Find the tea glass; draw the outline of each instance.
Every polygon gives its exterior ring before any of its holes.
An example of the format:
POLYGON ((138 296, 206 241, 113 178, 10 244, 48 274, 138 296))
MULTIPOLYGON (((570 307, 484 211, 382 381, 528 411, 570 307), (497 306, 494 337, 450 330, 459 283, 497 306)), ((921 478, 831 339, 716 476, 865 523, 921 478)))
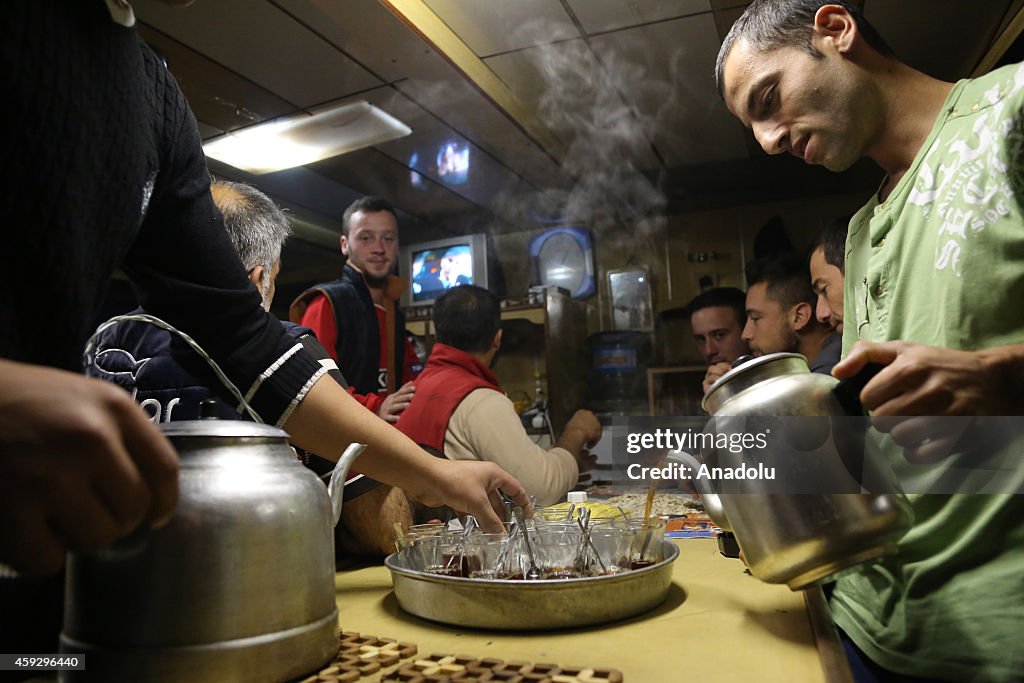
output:
POLYGON ((531 533, 530 539, 532 543, 538 567, 541 571, 542 578, 549 579, 556 579, 577 578, 580 574, 577 561, 582 537, 578 526, 574 529, 567 527, 560 529, 542 528, 531 533))
POLYGON ((640 569, 661 562, 664 558, 663 544, 665 532, 665 521, 651 516, 646 526, 640 521, 634 521, 630 523, 630 528, 635 534, 633 540, 631 554, 631 563, 632 569, 640 569))
POLYGON ((591 574, 597 575, 602 573, 602 566, 605 574, 616 574, 628 571, 632 568, 632 549, 636 530, 624 527, 601 526, 590 530, 590 536, 593 549, 600 559, 600 565, 596 562, 591 562, 588 568, 591 574))

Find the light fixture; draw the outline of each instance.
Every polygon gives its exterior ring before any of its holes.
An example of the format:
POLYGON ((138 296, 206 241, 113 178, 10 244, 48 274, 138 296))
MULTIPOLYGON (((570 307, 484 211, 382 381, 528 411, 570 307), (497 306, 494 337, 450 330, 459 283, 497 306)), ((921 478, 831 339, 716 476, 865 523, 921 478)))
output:
POLYGON ((262 174, 306 164, 409 135, 413 131, 408 126, 365 100, 263 123, 218 137, 203 146, 205 155, 254 174, 262 174))

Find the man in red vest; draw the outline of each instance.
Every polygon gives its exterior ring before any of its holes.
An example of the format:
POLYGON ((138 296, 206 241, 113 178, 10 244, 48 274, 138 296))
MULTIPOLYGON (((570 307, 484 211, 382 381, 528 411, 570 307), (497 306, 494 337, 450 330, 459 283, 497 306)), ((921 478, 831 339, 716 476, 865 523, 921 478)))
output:
POLYGON ((554 446, 546 450, 535 444, 526 432, 513 406, 489 368, 500 346, 501 338, 499 301, 490 291, 471 285, 463 285, 448 290, 435 302, 433 316, 437 339, 423 371, 416 381, 417 389, 409 406, 400 416, 397 427, 414 441, 454 460, 490 460, 520 480, 539 505, 559 503, 578 481, 580 473, 592 468, 597 458, 585 449, 600 440, 602 427, 592 412, 580 409, 571 418, 554 446))

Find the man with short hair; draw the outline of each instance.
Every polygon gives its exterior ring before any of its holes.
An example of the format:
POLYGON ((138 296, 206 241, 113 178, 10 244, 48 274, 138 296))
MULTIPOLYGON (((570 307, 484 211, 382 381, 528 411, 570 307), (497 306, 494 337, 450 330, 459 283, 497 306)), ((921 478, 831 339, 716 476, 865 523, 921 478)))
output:
MULTIPOLYGON (((130 392, 155 423, 209 417, 209 409, 227 420, 245 418, 235 407, 218 398, 209 388, 220 381, 203 362, 185 369, 172 354, 172 333, 141 319, 107 323, 96 341, 94 360, 87 372, 90 376, 113 382, 130 392), (211 400, 210 407, 201 412, 199 404, 211 400)), ((261 293, 264 310, 269 310, 274 296, 276 278, 281 266, 281 250, 292 229, 285 215, 269 197, 250 185, 226 181, 214 181, 210 187, 211 194, 224 219, 224 225, 251 281, 261 293)), ((393 550, 393 525, 397 522, 406 527, 412 522, 409 504, 400 489, 381 484, 360 474, 350 473, 344 489, 345 504, 336 534, 338 554, 368 554, 384 556, 393 550)), ((348 385, 334 362, 308 329, 292 323, 281 322, 288 334, 299 342, 343 387, 348 385)), ((330 475, 335 463, 303 451, 302 461, 320 476, 330 475)), ((146 314, 142 308, 131 315, 146 314)))
POLYGON ((394 208, 385 199, 369 196, 354 201, 343 213, 340 247, 347 260, 339 279, 317 285, 299 295, 291 305, 289 316, 292 321, 312 329, 334 359, 351 385, 350 390, 361 404, 393 424, 408 404, 415 389, 411 381, 422 367, 406 335, 404 317, 396 304, 407 283, 393 273, 398 257, 398 222, 394 208))
MULTIPOLYGON (((899 61, 853 3, 842 0, 754 0, 723 41, 716 68, 719 88, 730 111, 749 127, 768 154, 787 153, 840 172, 867 155, 887 173, 875 196, 850 220, 846 249, 843 328, 845 359, 833 369, 836 377, 848 378, 870 361, 887 365, 864 388, 859 398, 904 453, 886 451, 915 512, 915 526, 899 541, 899 553, 840 576, 830 603, 834 619, 846 635, 851 664, 865 680, 895 680, 901 675, 955 681, 1024 681, 1024 642, 1018 632, 1024 605, 1020 571, 1024 564, 1024 497, 1017 495, 928 495, 929 482, 949 474, 963 482, 972 460, 1019 455, 1020 441, 986 454, 961 437, 958 421, 928 417, 1020 415, 1024 410, 1020 379, 1024 366, 1024 257, 1019 247, 1024 229, 1021 128, 1024 117, 1024 68, 1017 63, 957 84, 936 80, 899 61), (919 462, 934 462, 924 482, 919 462)), ((1001 477, 1002 490, 1021 490, 1024 473, 1020 467, 1001 477)))
POLYGON ((736 358, 750 353, 748 346, 741 336, 746 322, 745 295, 741 290, 730 287, 714 287, 694 297, 687 306, 693 335, 699 349, 709 366, 702 384, 705 393, 715 381, 729 370, 736 358))
POLYGON ((433 320, 437 339, 422 373, 417 381, 418 389, 409 406, 397 422, 398 429, 427 449, 453 460, 491 460, 518 478, 540 506, 561 502, 577 482, 581 473, 592 468, 597 459, 585 450, 600 440, 602 428, 592 412, 580 409, 571 418, 554 446, 546 450, 535 444, 526 432, 512 403, 503 392, 490 368, 501 342, 500 302, 490 291, 472 285, 462 285, 446 291, 434 304, 433 320))
POLYGON ((804 261, 793 253, 752 262, 747 267, 748 290, 746 297, 747 321, 742 335, 755 356, 781 352, 798 353, 806 356, 810 371, 828 374, 839 359, 842 337, 831 332, 828 327, 814 318, 815 293, 811 289, 804 261))
POLYGON ((833 221, 820 233, 816 242, 812 244, 809 265, 812 288, 817 297, 815 312, 817 319, 830 327, 841 335, 843 331, 843 296, 845 265, 845 248, 849 218, 841 218, 833 221))

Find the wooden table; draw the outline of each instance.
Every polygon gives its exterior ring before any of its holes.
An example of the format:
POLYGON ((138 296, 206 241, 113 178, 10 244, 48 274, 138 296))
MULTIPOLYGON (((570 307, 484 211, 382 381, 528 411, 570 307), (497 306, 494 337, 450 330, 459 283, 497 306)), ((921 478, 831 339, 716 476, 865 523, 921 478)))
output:
POLYGON ((720 556, 714 539, 677 539, 681 553, 674 566, 673 582, 665 603, 646 614, 608 625, 553 632, 538 631, 534 633, 486 631, 453 627, 430 622, 403 612, 391 590, 390 573, 382 566, 372 566, 337 572, 336 583, 341 629, 416 643, 421 654, 444 653, 573 666, 606 667, 620 670, 628 683, 653 683, 676 681, 723 683, 734 681, 746 683, 845 681, 848 673, 830 638, 830 622, 818 611, 814 628, 807 606, 820 610, 824 605, 782 586, 768 585, 746 574, 740 561, 720 556))

